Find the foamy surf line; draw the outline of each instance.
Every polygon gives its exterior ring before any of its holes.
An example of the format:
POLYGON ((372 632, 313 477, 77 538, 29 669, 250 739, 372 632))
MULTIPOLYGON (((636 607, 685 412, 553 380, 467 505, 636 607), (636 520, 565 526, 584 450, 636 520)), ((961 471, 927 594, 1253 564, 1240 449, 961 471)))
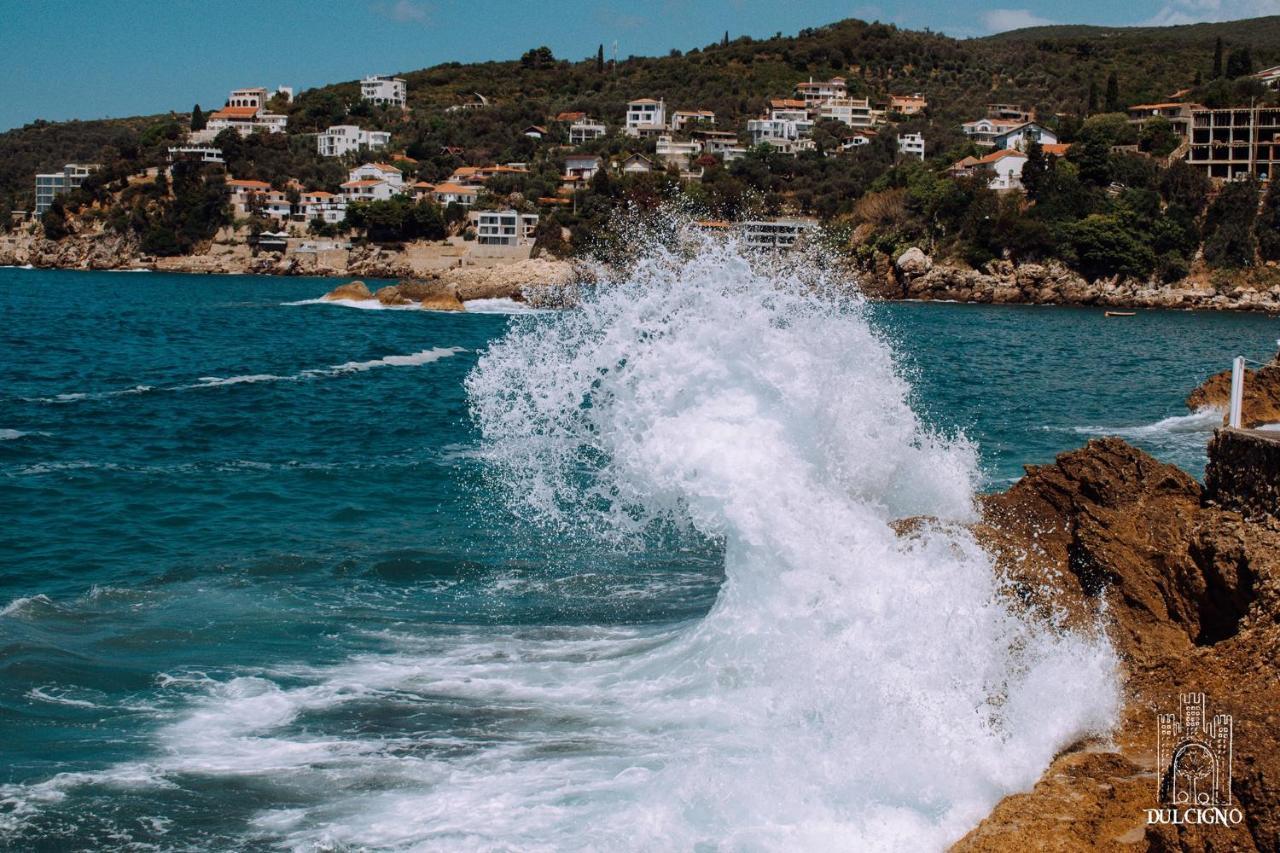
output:
POLYGON ((538 308, 511 298, 494 298, 467 300, 463 303, 465 310, 461 312, 424 308, 420 304, 398 305, 385 305, 375 299, 363 300, 316 298, 283 303, 284 306, 328 305, 366 310, 420 311, 429 313, 516 314, 549 313, 554 309, 538 308))
POLYGON ((1071 431, 1077 434, 1101 436, 1106 435, 1137 439, 1184 434, 1199 434, 1211 432, 1222 425, 1224 413, 1221 409, 1211 407, 1198 410, 1187 415, 1171 416, 1149 424, 1133 426, 1111 426, 1089 425, 1072 427, 1071 431))
MULTIPOLYGON (((118 391, 69 393, 43 398, 24 398, 31 402, 62 404, 90 400, 96 400, 155 391, 167 391, 171 392, 270 382, 299 381, 366 371, 384 367, 421 366, 468 351, 461 347, 437 347, 405 355, 389 355, 381 358, 363 361, 352 361, 324 368, 307 369, 298 373, 285 375, 269 374, 249 374, 226 377, 211 376, 201 377, 195 382, 169 386, 154 386, 140 385, 118 391)), ((8 436, 0 430, 0 440, 17 438, 24 434, 8 436)))

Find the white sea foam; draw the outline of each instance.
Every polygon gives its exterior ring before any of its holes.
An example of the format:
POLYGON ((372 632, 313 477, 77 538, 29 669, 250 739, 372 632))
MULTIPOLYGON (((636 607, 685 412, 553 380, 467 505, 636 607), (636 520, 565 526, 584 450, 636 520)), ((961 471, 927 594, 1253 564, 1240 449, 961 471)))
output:
POLYGON ((57 688, 47 687, 36 687, 28 691, 27 697, 34 700, 51 704, 83 708, 97 708, 97 704, 91 701, 72 697, 63 692, 53 692, 57 688))
POLYGON ((1133 439, 1138 439, 1178 435, 1193 434, 1197 435, 1196 441, 1200 441, 1199 435, 1210 433, 1215 429, 1222 426, 1224 413, 1220 408, 1206 407, 1186 415, 1180 415, 1167 417, 1153 423, 1133 426, 1114 426, 1092 425, 1074 427, 1073 431, 1079 434, 1090 435, 1111 435, 1133 439))
MULTIPOLYGON (((470 299, 464 303, 465 313, 482 314, 510 314, 543 313, 549 309, 534 308, 523 302, 508 298, 470 299)), ((330 305, 367 310, 437 311, 437 309, 424 309, 417 303, 405 305, 384 305, 375 299, 361 300, 314 298, 283 303, 286 306, 321 305, 330 305)))
POLYGON ((520 314, 537 313, 545 313, 552 309, 539 308, 531 306, 527 303, 508 298, 470 299, 464 303, 466 311, 470 313, 520 314))
POLYGON ((0 441, 9 441, 19 439, 29 434, 28 432, 9 428, 0 429, 0 441))

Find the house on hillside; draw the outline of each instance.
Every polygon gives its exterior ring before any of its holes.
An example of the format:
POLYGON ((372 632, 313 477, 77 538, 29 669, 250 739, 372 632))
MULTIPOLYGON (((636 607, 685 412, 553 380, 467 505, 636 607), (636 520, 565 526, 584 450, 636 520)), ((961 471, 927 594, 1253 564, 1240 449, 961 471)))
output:
POLYGON ((927 109, 927 101, 920 92, 910 95, 890 95, 888 106, 889 112, 907 116, 916 115, 927 109))
POLYGON ((56 197, 79 187, 91 173, 101 168, 99 164, 85 164, 67 163, 60 172, 44 173, 35 175, 35 199, 34 214, 39 216, 49 209, 56 197))
POLYGON ((1028 122, 1008 129, 996 134, 992 140, 993 147, 1023 150, 1033 141, 1043 144, 1056 144, 1058 140, 1057 134, 1035 122, 1028 122))
POLYGON ((814 81, 811 76, 810 80, 797 83, 794 89, 794 97, 804 102, 806 106, 815 107, 829 100, 846 98, 848 94, 846 80, 842 77, 834 77, 826 81, 814 81))
POLYGON ((904 156, 911 157, 921 160, 925 160, 925 142, 922 133, 908 133, 897 135, 898 152, 904 156))
POLYGON ((1028 160, 1027 154, 1015 149, 1000 149, 981 158, 967 157, 952 165, 948 172, 955 176, 971 176, 984 173, 990 173, 988 185, 991 189, 1001 192, 1022 189, 1022 170, 1028 160))
POLYGON ((541 141, 547 134, 548 132, 546 127, 537 125, 530 125, 524 129, 523 134, 527 137, 541 141))
POLYGON ((962 132, 973 141, 975 145, 986 147, 994 147, 996 137, 1020 126, 1024 122, 997 120, 987 116, 977 120, 966 122, 961 125, 962 132))
POLYGON ((629 101, 625 123, 625 131, 627 135, 635 137, 659 135, 667 131, 666 120, 666 110, 664 101, 645 98, 629 101))
POLYGON ((355 125, 335 125, 316 135, 318 153, 324 157, 339 157, 362 149, 379 150, 389 144, 391 136, 390 132, 364 130, 355 125))
POLYGON ((988 103, 986 117, 998 121, 1021 123, 1036 121, 1036 114, 1034 109, 1026 109, 1021 104, 998 103, 988 103))
POLYGON ((336 224, 345 221, 347 204, 346 199, 342 197, 326 191, 308 191, 301 194, 295 218, 305 222, 312 222, 318 219, 329 224, 336 224))
POLYGON ((1262 82, 1264 86, 1274 89, 1280 89, 1280 66, 1274 66, 1258 72, 1252 75, 1256 79, 1262 82))
POLYGON ((581 181, 590 181, 602 167, 602 160, 598 155, 577 154, 566 157, 564 174, 575 178, 581 181))
POLYGON ((512 247, 529 244, 533 241, 539 219, 538 214, 522 213, 511 209, 506 210, 472 211, 469 215, 469 220, 476 233, 476 241, 479 245, 512 247))
POLYGON ((642 173, 654 171, 654 164, 650 159, 640 154, 633 154, 622 161, 620 168, 623 173, 642 173))
POLYGON ((818 225, 817 220, 795 217, 779 217, 774 219, 746 221, 737 226, 744 245, 756 249, 789 249, 801 242, 806 234, 818 225))
POLYGON ((1193 110, 1202 109, 1201 105, 1169 101, 1162 103, 1133 105, 1128 108, 1127 112, 1130 124, 1136 125, 1140 128, 1150 119, 1158 116, 1167 119, 1178 136, 1185 139, 1190 135, 1193 110))
POLYGON ((703 146, 698 142, 694 141, 687 142, 675 140, 672 136, 664 135, 657 138, 655 149, 655 155, 666 164, 673 164, 682 169, 686 169, 692 159, 700 154, 703 146))
POLYGON ((432 198, 439 204, 446 207, 451 204, 457 204, 461 206, 468 207, 475 204, 480 190, 476 187, 460 185, 446 182, 436 185, 431 194, 432 198))
POLYGON ((596 139, 606 136, 607 131, 606 125, 602 122, 588 117, 582 114, 578 116, 569 126, 568 131, 569 144, 578 145, 596 139))
POLYGON ((168 147, 167 152, 169 162, 183 161, 205 163, 224 163, 223 153, 221 149, 213 146, 201 145, 182 145, 184 146, 168 147))
POLYGON ((376 104, 395 106, 403 108, 406 104, 407 98, 407 85, 404 79, 388 76, 372 75, 360 81, 362 99, 376 104))
POLYGON ((819 119, 840 121, 850 128, 858 129, 873 127, 878 121, 869 99, 833 98, 823 102, 818 106, 817 113, 819 119))
POLYGON ((284 192, 272 189, 269 183, 261 181, 242 179, 230 179, 225 184, 230 197, 230 205, 234 216, 242 218, 257 216, 283 221, 288 219, 292 213, 292 206, 284 192))
POLYGON ((687 126, 714 126, 716 122, 716 117, 713 110, 677 110, 672 113, 670 128, 674 132, 683 132, 687 126))

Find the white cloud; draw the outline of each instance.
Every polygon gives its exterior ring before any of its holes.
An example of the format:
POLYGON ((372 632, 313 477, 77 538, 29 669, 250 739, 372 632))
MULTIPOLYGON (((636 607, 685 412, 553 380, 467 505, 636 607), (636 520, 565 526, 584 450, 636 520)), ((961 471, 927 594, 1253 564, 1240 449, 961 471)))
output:
POLYGON ((995 33, 1024 28, 1051 25, 1057 22, 1038 15, 1027 9, 993 9, 984 13, 982 17, 983 22, 988 32, 995 33))
POLYGON ((376 13, 399 23, 426 23, 430 17, 430 11, 427 4, 410 0, 397 0, 393 3, 378 3, 373 8, 376 13))
POLYGON ((1280 14, 1280 0, 1170 0, 1153 16, 1142 23, 1149 25, 1161 26, 1233 20, 1280 14))

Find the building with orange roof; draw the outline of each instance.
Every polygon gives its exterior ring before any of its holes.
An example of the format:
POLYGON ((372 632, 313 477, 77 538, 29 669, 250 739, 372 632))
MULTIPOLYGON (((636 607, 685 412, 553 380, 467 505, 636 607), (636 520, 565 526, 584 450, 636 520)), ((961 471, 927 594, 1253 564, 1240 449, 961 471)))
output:
POLYGON ((445 206, 456 204, 463 206, 472 206, 478 197, 479 189, 473 186, 465 186, 447 182, 436 185, 430 195, 438 204, 445 206))
POLYGON ((225 129, 235 129, 242 137, 254 132, 283 133, 287 126, 287 116, 268 112, 266 108, 269 95, 264 88, 233 89, 224 107, 211 113, 208 117, 205 128, 190 135, 190 142, 197 144, 207 143, 225 129))
POLYGON ((1018 190, 1022 188, 1022 170, 1029 159, 1025 153, 1016 149, 1000 149, 980 158, 967 157, 953 165, 949 170, 950 174, 957 176, 972 176, 985 171, 991 174, 988 184, 990 188, 999 192, 1018 190))
POLYGON ((928 106, 927 101, 921 93, 915 93, 911 95, 890 95, 888 107, 889 111, 903 115, 915 115, 924 111, 928 106))

